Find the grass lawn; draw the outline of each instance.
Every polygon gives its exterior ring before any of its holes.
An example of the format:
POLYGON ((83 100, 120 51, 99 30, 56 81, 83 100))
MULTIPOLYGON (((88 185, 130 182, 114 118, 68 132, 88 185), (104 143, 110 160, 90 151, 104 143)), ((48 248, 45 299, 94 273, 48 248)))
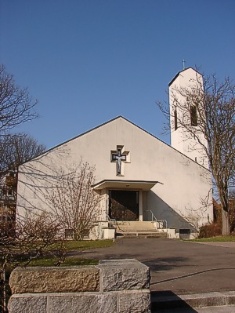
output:
MULTIPOLYGON (((66 250, 67 252, 72 251, 80 251, 82 254, 82 251, 89 249, 102 248, 110 247, 114 244, 113 240, 100 240, 90 241, 87 240, 83 241, 66 241, 65 244, 66 250)), ((92 265, 96 265, 98 264, 98 260, 94 259, 82 258, 82 256, 78 257, 66 257, 65 261, 59 266, 63 266, 92 265)), ((30 262, 29 266, 51 266, 55 265, 55 259, 51 258, 44 258, 40 259, 36 259, 30 262)))
POLYGON ((235 236, 214 236, 216 237, 204 238, 200 238, 192 240, 192 241, 201 242, 235 242, 235 236))
MULTIPOLYGON (((64 262, 59 265, 62 266, 73 266, 92 265, 96 265, 98 264, 98 260, 94 259, 89 259, 74 257, 73 258, 69 257, 67 258, 66 258, 64 262)), ((55 259, 53 258, 43 258, 41 259, 36 259, 30 262, 29 266, 56 266, 55 259)))
POLYGON ((113 240, 95 240, 91 241, 86 240, 82 241, 67 241, 65 242, 65 246, 67 251, 79 250, 83 250, 99 248, 103 248, 112 246, 114 244, 113 240))
MULTIPOLYGON (((65 254, 71 251, 78 251, 80 256, 66 257, 64 262, 59 265, 64 266, 87 265, 93 265, 98 264, 98 260, 85 258, 82 257, 82 251, 89 249, 104 248, 112 246, 114 244, 113 240, 102 240, 90 241, 84 240, 86 241, 66 241, 65 244, 65 254)), ((46 256, 44 257, 31 260, 28 266, 51 266, 58 265, 55 263, 58 263, 58 258, 46 256)), ((55 244, 48 250, 52 249, 55 250, 58 248, 59 250, 59 244, 55 244)), ((0 268, 1 268, 3 260, 3 258, 1 258, 1 252, 0 255, 0 268)), ((27 264, 27 259, 24 261, 20 262, 20 264, 24 265, 26 261, 27 264)))

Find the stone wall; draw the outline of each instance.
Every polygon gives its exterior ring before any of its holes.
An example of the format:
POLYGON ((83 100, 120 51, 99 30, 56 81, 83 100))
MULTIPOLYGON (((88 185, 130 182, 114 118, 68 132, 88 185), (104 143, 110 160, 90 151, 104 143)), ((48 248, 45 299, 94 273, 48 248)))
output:
POLYGON ((95 266, 51 267, 38 267, 16 268, 12 273, 10 277, 10 286, 12 291, 12 295, 8 305, 9 313, 59 313, 112 313, 150 313, 150 292, 149 288, 150 278, 150 272, 148 267, 134 259, 117 260, 106 260, 100 261, 99 265, 95 266))

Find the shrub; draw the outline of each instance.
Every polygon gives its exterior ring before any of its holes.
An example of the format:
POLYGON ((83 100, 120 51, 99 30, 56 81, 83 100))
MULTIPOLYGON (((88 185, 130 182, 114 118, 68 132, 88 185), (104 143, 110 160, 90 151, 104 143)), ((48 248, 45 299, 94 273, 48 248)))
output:
POLYGON ((214 223, 206 225, 205 225, 200 228, 199 234, 199 238, 207 238, 221 235, 222 233, 221 224, 219 223, 214 223))

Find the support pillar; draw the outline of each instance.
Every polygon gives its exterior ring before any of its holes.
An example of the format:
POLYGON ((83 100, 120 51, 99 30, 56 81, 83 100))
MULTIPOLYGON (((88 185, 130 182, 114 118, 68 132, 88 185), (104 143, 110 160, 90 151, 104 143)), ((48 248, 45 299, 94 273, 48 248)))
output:
POLYGON ((109 194, 107 189, 102 189, 101 191, 101 195, 102 199, 100 204, 101 206, 101 213, 100 220, 103 221, 107 221, 109 212, 109 194))
POLYGON ((105 220, 107 220, 109 215, 109 193, 108 189, 104 189, 105 197, 105 213, 106 211, 105 216, 105 220))
POLYGON ((143 192, 141 189, 139 192, 139 221, 143 221, 143 192))

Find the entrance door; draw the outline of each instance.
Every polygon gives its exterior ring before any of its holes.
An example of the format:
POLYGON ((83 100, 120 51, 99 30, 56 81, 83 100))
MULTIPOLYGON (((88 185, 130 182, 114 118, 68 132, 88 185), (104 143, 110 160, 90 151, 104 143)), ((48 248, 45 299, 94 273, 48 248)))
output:
POLYGON ((139 195, 138 191, 130 191, 114 190, 110 190, 109 195, 109 217, 118 221, 132 221, 139 220, 139 195))

